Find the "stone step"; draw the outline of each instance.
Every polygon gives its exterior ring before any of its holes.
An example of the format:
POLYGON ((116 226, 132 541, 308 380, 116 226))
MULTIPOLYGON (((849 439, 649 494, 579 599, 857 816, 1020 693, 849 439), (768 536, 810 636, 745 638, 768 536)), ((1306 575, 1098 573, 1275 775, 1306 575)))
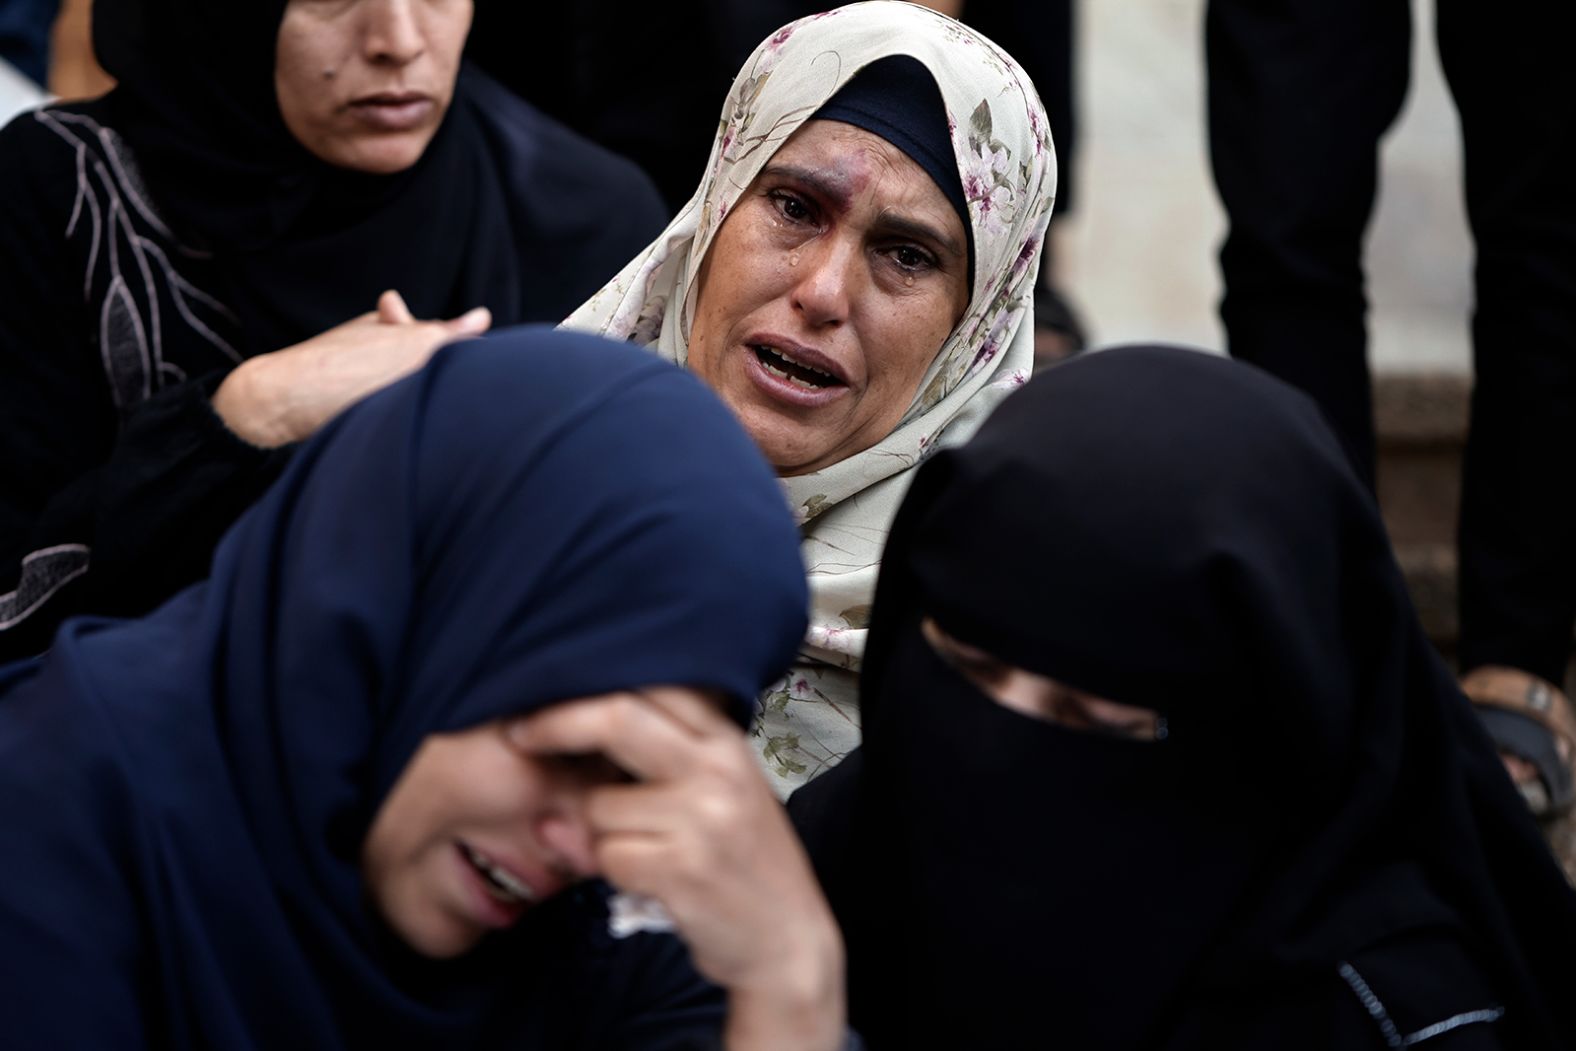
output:
POLYGON ((1374 404, 1378 453, 1376 477, 1379 500, 1394 544, 1399 547, 1415 544, 1453 544, 1460 496, 1460 467, 1467 429, 1471 382, 1466 376, 1419 373, 1380 373, 1374 379, 1374 404))
POLYGON ((1381 509, 1416 608, 1428 635, 1447 656, 1453 656, 1458 636, 1454 541, 1459 504, 1461 459, 1466 435, 1471 378, 1455 374, 1379 373, 1374 377, 1374 401, 1377 442, 1376 484, 1381 509))

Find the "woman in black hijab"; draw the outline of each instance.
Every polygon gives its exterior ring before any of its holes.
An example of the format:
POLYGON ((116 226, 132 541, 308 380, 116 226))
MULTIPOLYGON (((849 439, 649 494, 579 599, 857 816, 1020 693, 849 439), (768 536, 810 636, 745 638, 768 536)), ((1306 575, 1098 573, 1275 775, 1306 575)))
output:
POLYGON ((794 525, 773 474, 728 412, 697 380, 639 350, 573 334, 529 330, 443 350, 425 371, 354 406, 309 444, 219 546, 209 578, 142 619, 73 618, 47 656, 0 668, 0 822, 6 842, 0 893, 0 991, 7 1046, 85 1048, 508 1048, 517 1051, 668 1051, 728 1047, 832 1049, 842 1042, 841 946, 811 870, 742 733, 757 691, 789 662, 805 625, 806 592, 794 525), (667 906, 613 898, 594 875, 667 906))
POLYGON ((897 519, 883 564, 862 680, 865 742, 855 759, 797 793, 792 803, 848 940, 851 1020, 874 1048, 928 1046, 1212 1049, 1565 1048, 1576 1046, 1576 1004, 1565 987, 1576 942, 1576 902, 1472 714, 1417 625, 1376 510, 1311 401, 1248 367, 1190 351, 1132 347, 1057 366, 1006 401, 966 447, 940 452, 922 468, 897 519))
POLYGON ((352 400, 417 367, 441 341, 495 324, 559 320, 659 230, 665 215, 651 184, 631 165, 570 134, 458 60, 471 19, 471 0, 359 0, 329 5, 299 0, 216 4, 194 0, 101 0, 95 6, 95 49, 119 86, 103 99, 26 114, 0 134, 0 415, 7 422, 0 480, 0 656, 39 651, 68 612, 140 613, 200 574, 220 533, 278 472, 279 453, 352 400), (365 314, 391 288, 380 314, 365 314), (417 325, 414 317, 459 319, 417 325))

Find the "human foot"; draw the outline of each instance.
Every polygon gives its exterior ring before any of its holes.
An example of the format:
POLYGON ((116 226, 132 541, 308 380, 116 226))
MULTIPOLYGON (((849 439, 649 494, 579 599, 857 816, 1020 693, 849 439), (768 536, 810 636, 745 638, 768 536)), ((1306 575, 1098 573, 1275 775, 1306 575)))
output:
POLYGON ((1569 699, 1550 683, 1521 670, 1505 666, 1481 666, 1461 679, 1461 688, 1473 704, 1497 747, 1507 771, 1536 816, 1548 816, 1569 808, 1576 793, 1573 783, 1572 758, 1576 751, 1576 717, 1569 699))

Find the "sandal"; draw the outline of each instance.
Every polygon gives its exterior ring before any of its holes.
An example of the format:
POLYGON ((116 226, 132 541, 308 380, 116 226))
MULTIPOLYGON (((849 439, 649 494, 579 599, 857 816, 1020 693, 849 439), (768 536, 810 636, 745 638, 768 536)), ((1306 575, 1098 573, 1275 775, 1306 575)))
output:
POLYGON ((1502 755, 1518 758, 1536 770, 1535 777, 1515 782, 1534 814, 1542 818, 1568 810, 1576 796, 1576 787, 1573 783, 1572 757, 1576 755, 1576 713, 1565 694, 1546 681, 1513 667, 1490 665, 1476 668, 1462 679, 1459 686, 1478 711, 1478 715, 1502 755))

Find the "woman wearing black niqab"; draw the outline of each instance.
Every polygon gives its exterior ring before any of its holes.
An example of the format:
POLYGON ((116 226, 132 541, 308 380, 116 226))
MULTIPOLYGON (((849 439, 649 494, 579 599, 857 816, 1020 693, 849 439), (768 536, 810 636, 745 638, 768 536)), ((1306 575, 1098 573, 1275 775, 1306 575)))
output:
MULTIPOLYGON (((0 657, 37 652, 69 612, 142 613, 202 573, 219 534, 277 473, 281 455, 259 446, 287 445, 313 430, 322 417, 281 422, 233 410, 235 385, 221 386, 238 363, 328 339, 320 367, 271 372, 273 390, 298 393, 385 382, 396 351, 418 360, 447 334, 437 326, 372 326, 321 335, 372 308, 384 290, 398 290, 416 318, 454 318, 486 306, 495 325, 560 320, 660 229, 665 213, 650 183, 631 165, 574 136, 475 71, 462 69, 434 134, 413 162, 392 172, 331 163, 308 146, 282 109, 283 33, 299 0, 217 4, 189 0, 101 0, 95 6, 94 47, 119 86, 102 99, 25 114, 0 137, 0 414, 8 423, 0 487, 0 657), (346 346, 351 337, 389 342, 375 345, 346 346)), ((307 70, 307 96, 416 89, 419 69, 440 68, 438 40, 412 37, 418 24, 454 35, 454 62, 471 12, 469 0, 413 5, 401 0, 374 12, 389 22, 378 56, 358 51, 372 30, 307 70)), ((373 5, 359 0, 333 9, 340 20, 372 18, 373 5)), ((396 104, 370 106, 390 128, 411 117, 396 104)))
POLYGON ((900 512, 882 565, 862 683, 866 742, 851 762, 801 790, 791 803, 848 940, 851 1020, 872 1046, 1256 1049, 1423 1047, 1548 1049, 1576 1047, 1576 1002, 1569 994, 1576 902, 1496 756, 1416 622, 1376 510, 1311 402, 1253 369, 1196 352, 1132 347, 1050 369, 1008 400, 966 447, 940 452, 923 467, 900 512), (1015 668, 1055 687, 1153 714, 1147 735, 1030 717, 997 702, 992 691, 1015 668), (946 658, 925 635, 954 639, 946 658))

